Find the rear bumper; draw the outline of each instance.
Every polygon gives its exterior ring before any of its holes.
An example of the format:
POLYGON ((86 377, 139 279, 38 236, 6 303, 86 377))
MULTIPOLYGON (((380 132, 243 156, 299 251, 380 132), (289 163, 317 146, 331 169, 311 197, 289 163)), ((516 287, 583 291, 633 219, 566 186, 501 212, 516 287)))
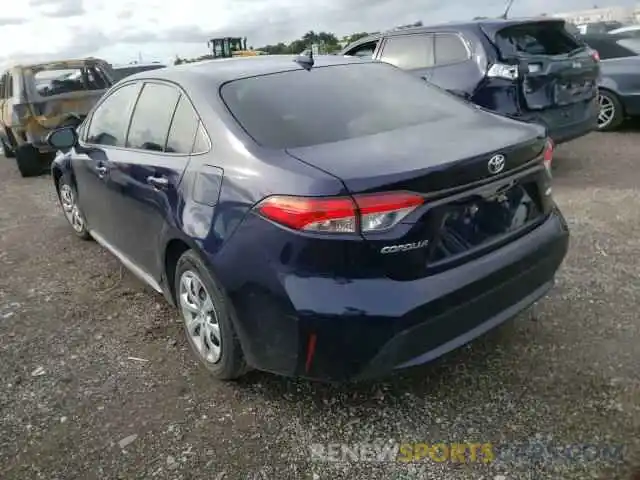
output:
POLYGON ((530 113, 522 117, 523 121, 539 123, 546 127, 548 134, 555 144, 561 144, 585 135, 597 129, 598 107, 597 98, 590 101, 578 103, 567 107, 560 107, 551 109, 537 113, 530 113))
MULTIPOLYGON (((276 272, 272 278, 278 278, 279 288, 265 278, 261 288, 234 291, 231 296, 237 314, 238 332, 248 363, 256 368, 287 376, 296 376, 325 381, 344 381, 378 376, 402 368, 424 363, 466 343, 514 316, 546 293, 553 283, 554 277, 567 252, 569 233, 561 213, 555 210, 542 224, 524 236, 484 256, 457 267, 418 280, 396 281, 385 278, 342 280, 338 278, 301 276, 285 271, 276 272)), ((249 260, 256 271, 263 271, 257 257, 249 260)))

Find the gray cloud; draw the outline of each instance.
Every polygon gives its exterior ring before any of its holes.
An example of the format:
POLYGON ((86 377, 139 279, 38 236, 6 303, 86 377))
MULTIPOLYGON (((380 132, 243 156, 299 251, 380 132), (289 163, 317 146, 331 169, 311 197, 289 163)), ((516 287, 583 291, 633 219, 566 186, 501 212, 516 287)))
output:
MULTIPOLYGON (((503 13, 507 0, 458 0, 450 2, 444 2, 440 0, 405 0, 401 2, 394 0, 310 0, 289 6, 279 8, 275 0, 268 3, 261 0, 238 0, 243 12, 230 27, 209 32, 212 36, 246 36, 250 44, 257 46, 280 41, 290 41, 299 37, 309 30, 334 32, 338 35, 344 35, 356 32, 385 30, 400 25, 421 21, 425 24, 459 20, 469 20, 476 16, 497 16, 503 13), (243 14, 251 10, 255 10, 255 14, 243 14)), ((536 16, 540 14, 593 8, 594 0, 565 0, 561 3, 554 0, 515 0, 511 12, 512 16, 536 16)), ((596 2, 600 7, 615 6, 634 6, 635 0, 602 0, 596 2)))
POLYGON ((7 26, 21 25, 28 22, 28 19, 24 18, 0 18, 0 27, 7 26))
POLYGON ((41 11, 42 15, 53 18, 65 18, 81 16, 87 13, 83 4, 83 0, 30 0, 30 5, 37 8, 44 7, 44 11, 41 11), (52 11, 50 7, 53 7, 52 11))
POLYGON ((125 20, 130 18, 133 16, 133 12, 130 10, 123 10, 125 11, 121 11, 117 14, 117 18, 121 20, 125 20))
MULTIPOLYGON (((170 54, 174 54, 172 43, 199 45, 205 50, 207 39, 218 36, 238 36, 247 37, 249 46, 259 47, 269 43, 290 42, 310 30, 332 32, 339 36, 350 34, 355 32, 384 30, 395 26, 421 21, 425 24, 471 19, 475 16, 499 16, 503 11, 507 0, 457 0, 453 2, 443 2, 439 0, 343 0, 309 0, 305 3, 293 0, 225 0, 224 8, 231 17, 228 27, 212 30, 203 29, 197 26, 186 26, 162 29, 163 22, 161 16, 156 28, 141 32, 137 25, 113 35, 108 35, 97 29, 74 29, 70 32, 76 37, 56 57, 79 57, 91 54, 106 46, 117 44, 139 44, 144 51, 144 45, 166 44, 170 54)), ((594 0, 566 0, 560 4, 554 0, 515 0, 512 10, 512 16, 525 16, 592 8, 594 0)), ((30 0, 31 5, 39 7, 56 7, 55 16, 69 16, 83 11, 82 0, 30 0)), ((151 14, 141 5, 120 12, 117 16, 122 20, 137 15, 151 14)), ((598 0, 598 6, 634 6, 634 0, 598 0)), ((19 20, 6 19, 0 20, 0 24, 10 24, 19 20)))

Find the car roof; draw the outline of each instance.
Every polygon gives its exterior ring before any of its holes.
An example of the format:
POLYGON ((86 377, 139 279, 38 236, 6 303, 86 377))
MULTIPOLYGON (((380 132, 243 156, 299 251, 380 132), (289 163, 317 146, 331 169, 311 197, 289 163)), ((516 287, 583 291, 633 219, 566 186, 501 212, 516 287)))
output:
POLYGON ((126 64, 112 65, 112 68, 115 70, 127 68, 144 67, 149 67, 153 66, 158 67, 166 67, 166 65, 162 63, 158 62, 150 62, 148 63, 142 63, 126 64))
POLYGON ((511 19, 493 18, 480 19, 461 22, 450 22, 391 30, 366 36, 352 43, 344 48, 349 48, 358 44, 365 43, 379 39, 384 36, 396 36, 410 34, 417 34, 430 32, 447 31, 457 31, 470 29, 481 27, 491 30, 497 30, 516 25, 537 22, 564 22, 564 19, 553 17, 532 17, 530 18, 515 18, 511 19))
POLYGON ((581 40, 587 43, 590 41, 606 42, 615 43, 622 39, 635 38, 634 36, 630 35, 624 35, 623 31, 620 35, 612 35, 608 33, 586 34, 580 36, 581 40))
POLYGON ((626 32, 630 32, 638 30, 640 30, 640 25, 627 25, 629 26, 625 26, 614 29, 608 32, 610 34, 622 33, 626 32))
MULTIPOLYGON (((293 55, 268 55, 266 56, 244 57, 237 57, 225 59, 217 59, 171 66, 163 68, 136 73, 126 78, 127 81, 147 79, 166 80, 178 83, 206 84, 208 89, 214 86, 218 87, 227 82, 239 79, 289 71, 303 70, 303 67, 294 61, 299 56, 293 55)), ((372 63, 372 60, 332 55, 320 55, 314 57, 314 64, 313 68, 360 63, 372 63)))

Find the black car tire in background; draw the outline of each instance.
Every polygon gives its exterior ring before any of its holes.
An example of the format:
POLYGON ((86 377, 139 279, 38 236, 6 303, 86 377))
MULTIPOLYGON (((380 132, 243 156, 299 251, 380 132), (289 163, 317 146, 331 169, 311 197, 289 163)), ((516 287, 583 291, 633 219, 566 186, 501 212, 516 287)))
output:
MULTIPOLYGON (((235 330, 233 318, 233 309, 224 292, 215 279, 210 274, 207 267, 194 251, 188 249, 178 260, 175 271, 174 284, 176 304, 181 314, 188 343, 196 357, 213 375, 218 380, 233 380, 245 374, 249 369, 245 362, 243 352, 235 330), (195 294, 200 298, 201 305, 205 303, 205 298, 210 299, 212 308, 207 312, 202 308, 202 313, 211 313, 203 318, 200 329, 204 328, 204 322, 217 325, 219 356, 216 361, 209 361, 201 352, 193 337, 194 324, 198 322, 188 316, 196 314, 185 309, 184 302, 181 294, 185 286, 183 282, 187 277, 198 284, 195 294)), ((212 341, 208 334, 208 342, 212 341)), ((199 332, 202 340, 203 335, 199 332)))
POLYGON ((16 160, 19 171, 22 177, 31 177, 38 176, 44 173, 43 157, 37 148, 30 144, 25 144, 20 146, 16 150, 16 160))
POLYGON ((68 175, 63 175, 57 183, 58 198, 65 216, 76 236, 84 240, 89 240, 92 238, 88 230, 84 215, 81 210, 78 201, 77 190, 68 175))
POLYGON ((624 120, 624 113, 622 105, 617 96, 611 91, 604 89, 599 89, 599 99, 600 110, 598 118, 598 131, 610 131, 614 130, 620 126, 624 120))
POLYGON ((4 156, 7 158, 15 158, 15 152, 12 147, 11 147, 2 139, 0 139, 0 141, 4 156))

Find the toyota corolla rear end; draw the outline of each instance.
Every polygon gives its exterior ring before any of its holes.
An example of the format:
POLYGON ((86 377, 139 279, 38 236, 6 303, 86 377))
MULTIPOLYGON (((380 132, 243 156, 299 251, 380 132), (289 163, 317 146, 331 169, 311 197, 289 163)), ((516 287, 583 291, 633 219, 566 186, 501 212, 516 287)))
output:
POLYGON ((492 329, 532 304, 550 289, 568 246, 568 229, 550 194, 552 145, 541 127, 517 122, 478 109, 389 66, 370 62, 281 73, 231 82, 221 89, 223 100, 245 130, 261 148, 280 151, 340 185, 340 194, 305 195, 292 184, 285 192, 269 186, 226 244, 224 261, 217 261, 237 313, 238 334, 249 365, 284 375, 336 381, 370 377, 429 361, 492 329), (260 104, 259 111, 246 106, 260 104), (277 102, 279 95, 289 101, 277 102))

